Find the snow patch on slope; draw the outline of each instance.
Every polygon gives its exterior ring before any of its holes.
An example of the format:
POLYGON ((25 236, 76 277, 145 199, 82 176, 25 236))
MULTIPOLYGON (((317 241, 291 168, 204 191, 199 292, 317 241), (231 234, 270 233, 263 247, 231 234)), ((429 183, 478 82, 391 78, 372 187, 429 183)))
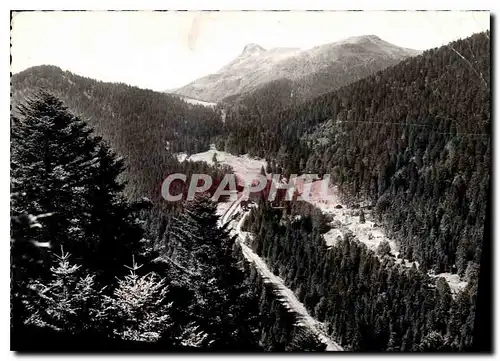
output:
POLYGON ((462 290, 466 287, 468 283, 465 281, 461 280, 458 274, 445 273, 435 274, 429 273, 429 276, 436 279, 440 277, 444 278, 447 282, 449 286, 452 293, 453 294, 455 294, 462 290))
MULTIPOLYGON (((364 243, 369 249, 376 251, 381 242, 387 241, 391 249, 391 254, 395 263, 410 268, 414 265, 418 268, 419 262, 411 262, 406 259, 398 258, 400 253, 397 243, 392 239, 386 236, 384 229, 371 219, 372 215, 369 210, 363 209, 365 216, 365 223, 361 223, 359 213, 361 209, 354 209, 349 207, 341 201, 338 188, 334 186, 328 187, 328 201, 322 195, 322 181, 315 181, 311 187, 311 194, 308 202, 333 218, 330 223, 331 229, 323 235, 327 246, 335 246, 346 232, 351 232, 359 242, 364 243)), ((209 151, 195 154, 189 156, 185 153, 178 153, 177 158, 181 162, 185 160, 196 161, 203 161, 213 165, 213 154, 217 154, 218 163, 231 166, 235 174, 247 183, 252 182, 260 172, 262 166, 266 167, 266 161, 262 159, 252 158, 247 155, 236 156, 226 152, 216 150, 215 145, 212 144, 209 151)), ((436 274, 428 273, 431 278, 443 277, 447 281, 453 294, 457 293, 466 287, 467 282, 461 280, 457 274, 445 273, 436 274)), ((295 184, 299 193, 304 191, 303 182, 299 181, 295 184)), ((225 211, 224 207, 229 207, 230 203, 219 203, 221 215, 225 211)))
MULTIPOLYGON (((363 243, 371 250, 376 251, 381 242, 386 241, 389 243, 391 250, 391 256, 395 258, 395 263, 410 268, 414 265, 418 268, 420 264, 415 261, 411 262, 406 259, 399 258, 400 253, 396 241, 386 236, 384 229, 371 219, 372 215, 371 210, 363 209, 365 216, 365 221, 363 224, 360 219, 360 209, 353 209, 342 203, 340 199, 337 186, 329 186, 329 192, 330 200, 325 201, 318 191, 319 187, 314 185, 320 182, 314 182, 312 188, 310 203, 321 210, 325 214, 332 215, 333 219, 330 224, 333 228, 323 235, 326 243, 329 246, 336 245, 346 232, 351 232, 359 242, 363 243)), ((446 273, 434 274, 429 271, 428 275, 433 278, 443 277, 448 283, 453 295, 464 289, 467 285, 467 281, 462 281, 457 274, 446 273)))
POLYGON ((201 106, 214 108, 217 104, 218 103, 212 102, 208 102, 200 100, 187 97, 183 96, 178 96, 185 101, 190 104, 197 105, 201 105, 201 106))
POLYGON ((205 162, 211 165, 214 165, 213 158, 214 154, 216 154, 217 161, 219 164, 223 164, 231 166, 235 174, 247 183, 251 183, 260 172, 262 167, 266 167, 267 164, 265 160, 257 158, 253 158, 248 155, 238 156, 222 151, 217 150, 214 144, 212 144, 209 151, 193 154, 189 156, 185 153, 177 153, 177 159, 181 162, 185 160, 199 162, 205 162))

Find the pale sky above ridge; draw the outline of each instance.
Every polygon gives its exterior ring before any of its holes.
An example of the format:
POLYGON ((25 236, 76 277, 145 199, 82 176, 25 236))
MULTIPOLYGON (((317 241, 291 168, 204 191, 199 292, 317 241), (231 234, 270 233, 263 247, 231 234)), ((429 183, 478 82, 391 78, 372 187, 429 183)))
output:
POLYGON ((490 28, 490 12, 447 11, 394 12, 372 11, 353 12, 337 11, 311 12, 302 11, 280 12, 252 12, 232 11, 210 12, 179 11, 159 12, 106 12, 102 11, 70 12, 51 12, 24 12, 14 14, 12 22, 12 59, 11 70, 15 73, 35 65, 52 64, 81 75, 105 81, 123 82, 145 88, 160 90, 170 89, 182 86, 197 78, 216 71, 240 54, 246 43, 257 43, 265 48, 282 47, 296 47, 305 49, 358 35, 375 35, 395 45, 422 50, 436 47, 490 28))

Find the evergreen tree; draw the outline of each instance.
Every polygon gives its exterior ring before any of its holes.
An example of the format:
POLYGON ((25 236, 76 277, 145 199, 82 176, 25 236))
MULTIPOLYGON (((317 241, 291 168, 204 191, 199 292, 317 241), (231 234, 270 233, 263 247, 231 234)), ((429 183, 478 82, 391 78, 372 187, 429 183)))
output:
POLYGON ((28 309, 31 314, 24 323, 43 327, 48 327, 65 333, 76 334, 94 328, 94 321, 100 312, 100 293, 95 284, 93 275, 82 274, 79 266, 70 263, 70 254, 64 251, 61 246, 61 255, 55 255, 57 265, 50 268, 52 279, 47 282, 34 280, 29 287, 34 291, 29 301, 28 309))
POLYGON ((130 270, 130 274, 119 280, 117 288, 115 289, 112 297, 106 295, 104 303, 106 308, 106 312, 110 313, 112 318, 114 333, 124 340, 129 340, 149 342, 157 342, 166 331, 171 327, 169 313, 169 309, 172 303, 167 303, 166 297, 167 289, 164 280, 161 280, 155 273, 150 273, 140 277, 137 272, 141 267, 134 260, 131 267, 125 266, 130 270))
POLYGON ((365 215, 364 211, 361 208, 359 216, 360 223, 364 223, 366 222, 365 215))
POLYGON ((256 338, 257 318, 258 313, 256 301, 243 272, 237 266, 238 261, 233 253, 234 237, 230 236, 227 225, 219 226, 219 217, 216 213, 216 205, 206 195, 202 195, 186 206, 185 212, 174 223, 170 231, 169 240, 178 242, 185 248, 185 256, 178 259, 191 269, 191 285, 197 296, 197 301, 193 311, 199 318, 199 324, 202 330, 208 334, 211 348, 222 350, 254 349, 258 347, 256 338))
POLYGON ((325 351, 326 345, 319 341, 317 337, 312 334, 306 329, 302 327, 298 327, 294 332, 293 338, 289 345, 287 345, 285 351, 298 352, 296 351, 305 352, 316 352, 325 351))
POLYGON ((390 245, 388 241, 384 240, 378 245, 377 250, 377 254, 380 256, 390 255, 391 249, 390 245))
POLYGON ((218 164, 217 154, 215 151, 212 158, 212 161, 216 167, 218 164))
POLYGON ((445 341, 442 335, 437 332, 433 331, 423 337, 421 342, 420 343, 417 347, 418 351, 422 352, 437 351, 446 351, 445 347, 445 341))
POLYGON ((39 221, 42 227, 33 235, 33 241, 40 243, 50 242, 54 250, 62 245, 84 266, 101 275, 105 273, 109 281, 114 275, 109 273, 119 269, 125 258, 129 258, 133 250, 137 250, 142 231, 135 218, 133 207, 125 202, 121 193, 123 186, 116 180, 124 168, 123 161, 119 159, 102 143, 101 138, 92 136, 92 130, 82 121, 70 113, 59 99, 47 92, 41 91, 17 107, 21 117, 12 119, 11 168, 11 182, 12 192, 23 195, 12 202, 12 210, 17 214, 51 214, 39 221))

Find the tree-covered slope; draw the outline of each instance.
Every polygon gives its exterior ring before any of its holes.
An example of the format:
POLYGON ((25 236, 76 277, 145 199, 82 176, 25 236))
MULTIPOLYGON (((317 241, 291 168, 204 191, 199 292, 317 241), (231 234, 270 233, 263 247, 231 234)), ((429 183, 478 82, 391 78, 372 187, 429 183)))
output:
POLYGON ((129 182, 128 192, 139 195, 159 196, 159 186, 166 175, 178 169, 178 163, 170 153, 180 151, 197 152, 208 148, 211 137, 219 133, 222 127, 220 112, 210 108, 185 102, 178 97, 135 87, 120 83, 107 83, 88 78, 82 77, 54 66, 37 66, 14 75, 11 80, 12 88, 12 97, 14 105, 39 87, 56 94, 76 114, 93 126, 97 134, 103 137, 118 154, 126 158, 126 178, 129 182))
POLYGON ((346 195, 371 200, 399 241, 403 257, 417 260, 425 268, 433 267, 439 272, 450 271, 464 274, 468 265, 478 262, 483 234, 488 181, 491 169, 490 112, 490 46, 489 33, 481 33, 426 52, 350 85, 301 105, 264 115, 251 109, 228 112, 225 125, 226 137, 217 144, 229 151, 273 157, 278 165, 272 170, 286 173, 330 173, 346 195))

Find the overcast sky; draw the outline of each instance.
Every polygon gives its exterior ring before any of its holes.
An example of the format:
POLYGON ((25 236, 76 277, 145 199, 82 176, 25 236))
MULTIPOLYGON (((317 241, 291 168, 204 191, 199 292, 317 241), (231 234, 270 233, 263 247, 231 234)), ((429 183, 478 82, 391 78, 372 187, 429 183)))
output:
POLYGON ((170 89, 182 86, 197 78, 216 71, 241 53, 245 44, 253 42, 266 48, 277 47, 297 47, 305 49, 356 35, 374 34, 387 41, 400 46, 422 50, 442 45, 451 41, 488 29, 490 20, 488 12, 309 12, 300 11, 288 12, 238 12, 234 11, 212 12, 93 12, 26 12, 14 14, 12 25, 12 72, 16 73, 29 67, 42 64, 52 64, 81 75, 107 81, 122 82, 156 90, 170 89))

